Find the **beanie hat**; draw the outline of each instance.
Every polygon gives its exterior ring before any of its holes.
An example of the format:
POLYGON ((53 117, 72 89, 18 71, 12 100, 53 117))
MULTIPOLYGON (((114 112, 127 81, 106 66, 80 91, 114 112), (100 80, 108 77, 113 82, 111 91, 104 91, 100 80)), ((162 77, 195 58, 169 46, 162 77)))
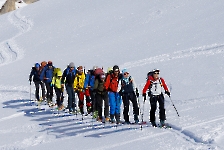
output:
POLYGON ((72 62, 69 64, 69 68, 74 68, 75 66, 73 62, 72 62))
POLYGON ((118 71, 119 71, 119 67, 116 65, 114 66, 113 67, 113 72, 118 71))
POLYGON ((48 61, 48 66, 52 66, 52 61, 48 61))
POLYGON ((126 73, 127 71, 129 73, 127 69, 126 68, 122 70, 122 74, 126 73))
POLYGON ((38 64, 37 62, 35 65, 36 68, 39 68, 40 66, 39 62, 38 64))

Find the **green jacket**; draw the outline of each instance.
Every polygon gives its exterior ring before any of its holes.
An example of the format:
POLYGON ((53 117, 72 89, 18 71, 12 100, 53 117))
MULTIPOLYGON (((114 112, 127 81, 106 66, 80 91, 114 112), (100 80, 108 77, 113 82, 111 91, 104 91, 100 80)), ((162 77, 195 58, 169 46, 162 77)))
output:
POLYGON ((96 90, 98 92, 96 93, 103 94, 105 92, 104 87, 104 81, 105 83, 104 79, 103 81, 99 79, 96 79, 95 82, 93 90, 96 90))

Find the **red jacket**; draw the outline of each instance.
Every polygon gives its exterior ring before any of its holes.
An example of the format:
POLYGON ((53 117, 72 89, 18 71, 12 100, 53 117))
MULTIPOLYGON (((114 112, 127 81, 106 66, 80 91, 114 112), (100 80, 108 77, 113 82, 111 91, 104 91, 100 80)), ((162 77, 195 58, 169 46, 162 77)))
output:
POLYGON ((119 81, 118 83, 119 78, 114 76, 113 74, 109 74, 108 76, 107 74, 106 80, 104 84, 104 88, 108 91, 117 92, 118 88, 118 85, 119 81))
MULTIPOLYGON (((149 76, 149 77, 143 89, 142 93, 146 93, 146 92, 151 85, 150 86, 151 82, 157 81, 152 77, 154 76, 149 76)), ((166 84, 164 79, 163 78, 159 78, 159 79, 156 79, 159 80, 160 79, 161 81, 161 83, 165 91, 169 91, 169 90, 166 84)))

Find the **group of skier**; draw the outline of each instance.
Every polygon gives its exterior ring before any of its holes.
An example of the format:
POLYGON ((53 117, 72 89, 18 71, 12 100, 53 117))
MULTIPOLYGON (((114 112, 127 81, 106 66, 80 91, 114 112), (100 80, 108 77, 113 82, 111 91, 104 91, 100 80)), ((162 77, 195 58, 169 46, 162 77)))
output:
MULTIPOLYGON (((45 100, 47 101, 50 107, 56 105, 52 103, 53 93, 53 87, 56 95, 56 103, 58 110, 64 110, 63 102, 64 100, 64 89, 66 89, 68 97, 68 104, 66 109, 68 109, 70 113, 77 113, 77 106, 79 109, 81 114, 84 115, 84 97, 86 101, 86 109, 87 115, 92 114, 97 120, 102 122, 121 123, 120 116, 120 109, 122 101, 124 107, 123 112, 124 124, 130 124, 129 115, 129 107, 130 101, 132 102, 134 118, 134 123, 139 123, 139 103, 138 99, 139 95, 134 79, 126 68, 120 71, 120 68, 116 65, 109 67, 106 73, 104 73, 103 69, 96 66, 86 72, 83 66, 79 66, 76 68, 73 62, 69 63, 66 69, 62 72, 60 68, 54 67, 52 61, 44 62, 36 63, 32 68, 29 76, 30 86, 32 80, 34 83, 36 88, 35 92, 35 96, 38 102, 40 103, 45 100), (75 100, 75 99, 75 93, 78 97, 78 107, 75 100), (42 98, 39 94, 40 86, 42 90, 42 98), (104 107, 104 117, 103 114, 103 105, 104 107), (47 91, 44 90, 46 86, 47 91)), ((150 109, 150 121, 152 125, 156 127, 155 116, 157 105, 158 100, 159 106, 160 122, 162 126, 165 125, 166 115, 165 117, 164 96, 162 90, 163 86, 166 95, 170 96, 169 90, 163 78, 159 77, 160 69, 154 69, 148 74, 148 78, 141 95, 144 97, 144 102, 146 99, 146 93, 149 89, 148 95, 150 98, 151 111, 150 109)))

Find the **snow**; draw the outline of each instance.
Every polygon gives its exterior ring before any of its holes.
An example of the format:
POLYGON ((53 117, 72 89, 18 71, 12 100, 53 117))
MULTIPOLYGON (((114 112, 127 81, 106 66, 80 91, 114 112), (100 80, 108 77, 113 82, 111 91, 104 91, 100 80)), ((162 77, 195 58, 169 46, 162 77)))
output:
MULTIPOLYGON (((92 149, 172 149, 224 149, 224 117, 223 113, 224 103, 224 96, 223 89, 224 79, 223 70, 224 44, 223 40, 224 36, 223 5, 222 1, 197 0, 181 1, 175 0, 163 2, 142 0, 138 1, 77 1, 72 0, 58 1, 45 0, 37 2, 4 15, 0 16, 0 66, 1 70, 0 79, 0 149, 92 149), (95 65, 102 66, 106 69, 116 64, 122 69, 127 68, 135 79, 139 89, 143 89, 147 72, 155 68, 159 68, 162 76, 171 90, 171 98, 180 115, 178 117, 169 97, 165 96, 167 123, 171 124, 172 129, 161 129, 151 127, 149 123, 149 113, 150 107, 147 99, 143 111, 143 100, 140 96, 140 108, 144 115, 144 120, 148 122, 141 130, 139 125, 121 125, 116 127, 110 124, 101 124, 92 120, 91 116, 84 117, 83 122, 81 115, 71 115, 51 110, 47 105, 42 105, 40 111, 36 105, 34 92, 34 85, 30 86, 27 78, 34 63, 44 61, 52 60, 54 65, 63 69, 72 61, 78 66, 83 65, 87 70, 95 65)), ((133 121, 133 115, 129 118, 133 121)))

